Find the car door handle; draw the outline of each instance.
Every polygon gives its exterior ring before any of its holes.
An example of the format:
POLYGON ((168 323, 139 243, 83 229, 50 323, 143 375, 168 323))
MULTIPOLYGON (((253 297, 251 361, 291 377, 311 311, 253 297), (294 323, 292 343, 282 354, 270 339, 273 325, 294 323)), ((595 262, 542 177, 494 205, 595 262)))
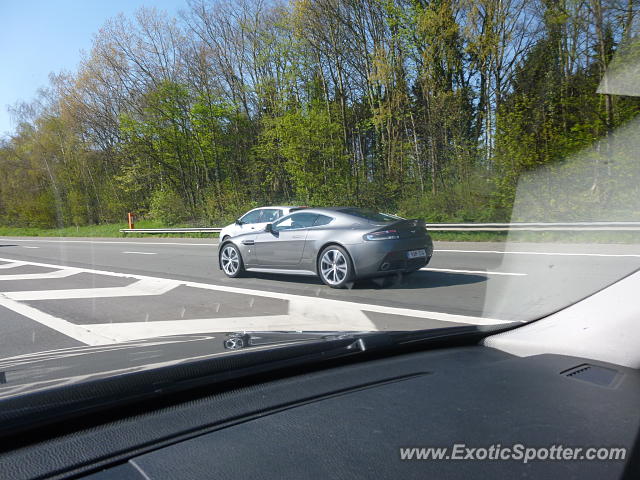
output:
POLYGON ((292 238, 295 239, 301 239, 305 237, 302 235, 293 235, 292 238))
POLYGON ((245 245, 254 245, 254 240, 242 240, 242 244, 245 245))

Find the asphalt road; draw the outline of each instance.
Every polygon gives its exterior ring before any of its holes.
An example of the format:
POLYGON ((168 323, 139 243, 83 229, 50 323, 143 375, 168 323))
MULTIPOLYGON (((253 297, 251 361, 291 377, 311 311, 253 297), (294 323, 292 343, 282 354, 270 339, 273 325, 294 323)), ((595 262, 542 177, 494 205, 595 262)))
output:
POLYGON ((487 325, 533 320, 578 300, 640 268, 640 245, 597 245, 438 243, 431 264, 424 270, 407 276, 357 282, 350 290, 333 290, 323 285, 318 278, 256 274, 240 279, 227 279, 216 266, 217 245, 208 239, 73 239, 0 238, 0 358, 80 345, 103 345, 172 335, 254 330, 402 330, 462 325, 487 325))

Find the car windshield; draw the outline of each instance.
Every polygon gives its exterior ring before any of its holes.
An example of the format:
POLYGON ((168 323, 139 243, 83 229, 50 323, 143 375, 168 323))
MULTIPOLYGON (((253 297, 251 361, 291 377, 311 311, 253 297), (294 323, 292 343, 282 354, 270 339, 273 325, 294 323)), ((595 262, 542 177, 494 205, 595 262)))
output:
POLYGON ((165 365, 261 349, 366 332, 487 331, 523 325, 560 311, 636 272, 640 265, 640 2, 634 1, 457 0, 453 1, 373 0, 114 0, 93 5, 76 2, 3 2, 0 96, 0 397, 165 365))
POLYGON ((347 208, 340 210, 343 213, 357 217, 365 219, 373 223, 379 223, 382 224, 395 222, 402 218, 396 216, 378 212, 374 210, 359 208, 347 208))

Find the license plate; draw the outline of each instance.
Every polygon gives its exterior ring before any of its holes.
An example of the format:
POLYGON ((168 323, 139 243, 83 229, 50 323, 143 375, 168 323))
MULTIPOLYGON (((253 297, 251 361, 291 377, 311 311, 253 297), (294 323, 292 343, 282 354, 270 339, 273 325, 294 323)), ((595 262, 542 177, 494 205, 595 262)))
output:
POLYGON ((411 259, 423 257, 426 257, 426 250, 425 249, 421 249, 417 250, 407 251, 407 258, 411 259))

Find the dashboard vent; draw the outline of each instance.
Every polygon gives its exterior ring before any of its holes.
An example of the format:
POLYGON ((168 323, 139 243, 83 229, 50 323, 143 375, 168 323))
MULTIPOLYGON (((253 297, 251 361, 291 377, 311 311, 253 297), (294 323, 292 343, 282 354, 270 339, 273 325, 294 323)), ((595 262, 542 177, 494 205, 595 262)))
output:
POLYGON ((560 373, 565 376, 597 385, 607 387, 613 387, 616 382, 621 376, 617 370, 590 364, 582 364, 564 371, 560 373))

